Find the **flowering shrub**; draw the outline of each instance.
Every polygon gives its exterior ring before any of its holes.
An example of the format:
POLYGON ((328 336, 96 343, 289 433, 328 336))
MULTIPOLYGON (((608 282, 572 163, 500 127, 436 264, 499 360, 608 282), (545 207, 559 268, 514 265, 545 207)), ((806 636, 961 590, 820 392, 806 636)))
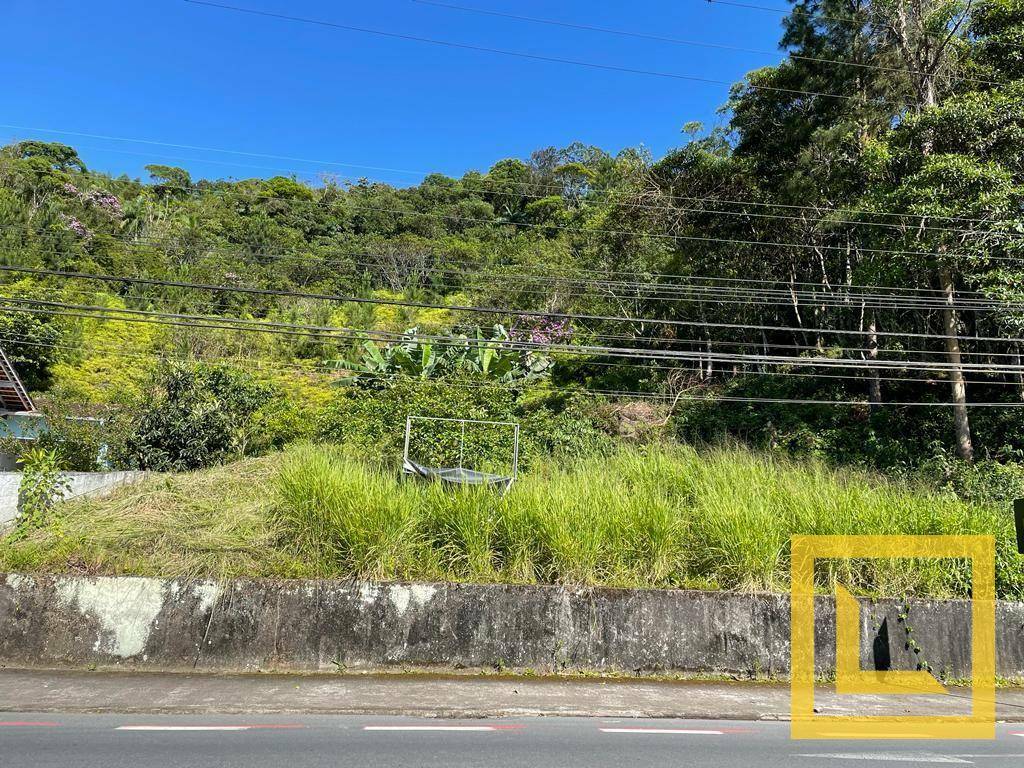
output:
POLYGON ((80 191, 75 185, 66 181, 62 186, 63 193, 69 196, 77 198, 86 206, 92 206, 107 214, 118 218, 123 215, 123 205, 117 196, 101 190, 92 190, 85 192, 80 191))
POLYGON ((77 217, 63 214, 61 214, 61 218, 68 230, 83 238, 91 236, 87 228, 77 217))
POLYGON ((511 337, 516 341, 521 341, 539 344, 553 344, 568 343, 572 339, 574 330, 567 319, 557 320, 543 316, 533 316, 524 318, 524 325, 512 328, 511 337))
POLYGON ((83 202, 90 204, 115 217, 119 217, 123 215, 123 208, 121 202, 115 195, 97 190, 93 190, 82 195, 83 202))

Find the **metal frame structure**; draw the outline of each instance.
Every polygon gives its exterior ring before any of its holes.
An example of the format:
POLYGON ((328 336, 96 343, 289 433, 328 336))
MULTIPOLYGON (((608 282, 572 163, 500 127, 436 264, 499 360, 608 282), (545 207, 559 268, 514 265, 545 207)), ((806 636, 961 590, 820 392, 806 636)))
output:
POLYGON ((518 470, 519 442, 519 424, 515 422, 493 421, 484 420, 422 416, 409 414, 406 421, 403 456, 403 474, 420 474, 409 458, 412 425, 413 421, 423 421, 453 423, 457 423, 461 426, 460 449, 458 468, 459 473, 464 474, 467 470, 463 465, 467 424, 472 424, 511 427, 513 432, 513 449, 511 474, 505 481, 505 492, 517 478, 518 470))
POLYGON ((36 410, 32 400, 2 348, 0 348, 0 413, 32 413, 36 410))

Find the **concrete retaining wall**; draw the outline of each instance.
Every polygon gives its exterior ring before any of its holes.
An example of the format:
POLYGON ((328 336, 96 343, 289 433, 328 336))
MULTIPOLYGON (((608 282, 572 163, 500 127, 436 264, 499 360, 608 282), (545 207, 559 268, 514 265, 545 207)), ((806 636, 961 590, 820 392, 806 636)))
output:
MULTIPOLYGON (((0 577, 0 664, 12 666, 126 666, 159 669, 250 670, 325 670, 417 666, 533 669, 539 672, 581 669, 648 673, 687 672, 786 675, 789 667, 789 604, 786 596, 683 592, 485 585, 238 581, 224 583, 134 578, 31 577, 11 574, 0 577)), ((966 602, 913 602, 909 620, 924 658, 934 669, 960 678, 970 676, 970 612, 966 602)), ((913 669, 919 657, 907 649, 897 601, 862 605, 862 663, 865 668, 913 669)), ((998 609, 998 671, 1005 677, 1024 677, 1024 604, 1001 604, 998 609)), ((821 598, 816 607, 816 642, 820 672, 834 665, 834 605, 821 598)))
MULTIPOLYGON (((136 482, 146 476, 146 472, 126 471, 118 472, 74 472, 64 473, 70 484, 66 499, 84 495, 103 494, 121 485, 136 482)), ((22 472, 0 472, 0 525, 12 521, 17 517, 19 488, 22 476, 22 472)))

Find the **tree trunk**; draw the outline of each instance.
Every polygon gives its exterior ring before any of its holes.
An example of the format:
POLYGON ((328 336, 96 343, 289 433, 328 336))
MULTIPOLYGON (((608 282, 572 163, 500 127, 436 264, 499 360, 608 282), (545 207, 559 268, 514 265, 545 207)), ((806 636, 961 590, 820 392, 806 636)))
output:
MULTIPOLYGON (((872 363, 876 363, 878 359, 878 348, 877 321, 875 312, 872 310, 867 328, 868 332, 867 339, 867 359, 872 363)), ((869 398, 872 405, 877 405, 882 402, 881 383, 878 369, 874 364, 868 367, 869 379, 869 398)))
POLYGON ((942 312, 947 357, 950 363, 950 378, 953 402, 954 422, 957 455, 967 461, 973 461, 973 451, 967 406, 966 384, 962 367, 962 359, 957 324, 957 317, 954 303, 955 291, 953 276, 949 268, 942 268, 940 272, 941 286, 945 297, 945 301, 942 312))
POLYGON ((1024 363, 1024 357, 1021 353, 1021 349, 1020 345, 1017 345, 1017 349, 1016 362, 1019 370, 1018 373, 1018 391, 1020 400, 1024 402, 1024 368, 1020 368, 1024 363))

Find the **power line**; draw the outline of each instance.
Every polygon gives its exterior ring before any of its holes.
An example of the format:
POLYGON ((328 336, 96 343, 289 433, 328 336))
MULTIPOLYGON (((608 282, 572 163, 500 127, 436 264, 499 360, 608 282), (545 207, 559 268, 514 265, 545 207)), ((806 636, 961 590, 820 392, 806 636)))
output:
MULTIPOLYGON (((875 331, 727 323, 659 318, 634 318, 626 316, 600 315, 487 307, 375 297, 363 297, 305 291, 220 285, 151 278, 134 277, 0 265, 0 271, 65 278, 96 280, 104 282, 120 282, 221 292, 232 292, 264 296, 291 297, 373 305, 396 306, 532 318, 543 317, 570 320, 640 323, 659 325, 825 334, 884 337, 946 339, 947 335, 897 331, 875 331)), ((959 337, 965 340, 1024 343, 1024 339, 1013 337, 973 337, 959 337)))
MULTIPOLYGON (((664 337, 649 338, 645 339, 660 346, 691 345, 704 349, 727 347, 742 347, 758 349, 789 349, 802 352, 807 351, 822 352, 821 345, 772 343, 728 339, 664 337)), ((851 347, 844 345, 842 351, 849 353, 884 355, 931 355, 940 354, 940 350, 933 350, 910 348, 891 348, 879 347, 873 348, 851 347)), ((584 327, 582 336, 589 340, 614 341, 632 341, 645 340, 642 336, 619 334, 600 333, 584 327)), ((1009 352, 977 351, 964 350, 961 354, 968 357, 991 358, 1007 358, 1020 359, 1021 354, 1009 352)), ((122 297, 150 303, 157 301, 166 305, 171 304, 173 300, 169 297, 147 296, 127 296, 118 294, 122 297)), ((219 302, 211 302, 187 303, 191 307, 214 309, 221 309, 219 302)), ((92 298, 96 293, 82 289, 65 288, 64 292, 92 298)), ((473 331, 475 327, 463 327, 455 324, 452 329, 473 331)), ((130 282, 130 278, 118 278, 124 282, 130 282)), ((110 307, 110 311, 117 311, 117 307, 110 307)), ((225 287, 229 292, 231 287, 225 287)))
MULTIPOLYGON (((801 352, 822 352, 822 346, 809 344, 790 344, 773 342, 712 338, 652 337, 597 332, 584 327, 579 335, 585 340, 616 341, 647 341, 661 347, 689 345, 703 349, 730 347, 761 349, 783 349, 801 352)), ((894 348, 879 347, 868 348, 843 345, 840 349, 845 353, 885 355, 931 355, 942 354, 938 349, 894 348)), ((222 309, 222 305, 213 301, 196 303, 192 302, 174 301, 173 297, 131 295, 117 294, 122 299, 131 299, 149 304, 157 303, 166 306, 178 307, 185 303, 189 308, 213 310, 222 309)), ((975 351, 965 350, 960 353, 965 357, 1021 359, 1021 354, 1012 352, 975 351)), ((96 296, 96 292, 83 289, 65 288, 61 293, 91 298, 96 296)), ((474 332, 479 326, 465 326, 457 324, 451 327, 452 331, 474 332)), ((110 311, 117 311, 118 307, 110 307, 110 311)), ((513 326, 512 331, 514 337, 516 330, 513 326)))
MULTIPOLYGON (((1024 373, 1024 365, 992 365, 981 363, 964 363, 958 364, 930 361, 904 361, 868 360, 782 355, 759 355, 705 351, 674 350, 535 342, 519 340, 498 340, 423 334, 416 339, 434 342, 437 346, 478 347, 496 347, 520 351, 541 351, 581 356, 598 355, 646 360, 667 359, 713 361, 742 364, 816 367, 942 371, 959 370, 995 374, 1024 373)), ((166 319, 171 326, 191 319, 199 327, 262 332, 287 335, 349 340, 369 337, 405 341, 411 340, 407 335, 380 331, 215 317, 82 305, 23 298, 0 298, 0 301, 15 305, 19 310, 32 313, 77 316, 82 312, 96 312, 105 314, 87 316, 97 318, 114 313, 131 316, 112 318, 132 322, 161 322, 166 319), (32 308, 22 308, 17 305, 27 305, 32 308)))
MULTIPOLYGON (((921 223, 901 224, 819 216, 772 214, 746 210, 729 211, 710 208, 673 205, 655 205, 629 200, 613 204, 629 209, 693 213, 836 225, 876 227, 900 231, 908 230, 938 232, 969 236, 978 235, 998 235, 1020 239, 1021 232, 998 229, 971 229, 925 225, 921 223)), ((663 195, 659 189, 657 194, 667 199, 694 202, 805 210, 844 210, 823 206, 802 206, 763 202, 734 200, 705 196, 663 195)), ((516 182, 510 185, 522 198, 545 199, 553 195, 527 192, 522 190, 529 189, 547 190, 560 196, 564 191, 562 186, 537 182, 516 182)), ((509 186, 491 186, 485 175, 478 179, 453 179, 469 194, 492 194, 505 192, 509 186)), ((937 218, 942 219, 961 220, 961 217, 933 216, 929 214, 901 213, 865 210, 847 210, 851 214, 862 214, 919 219, 937 218)), ((195 187, 160 183, 160 188, 178 190, 193 194, 226 194, 220 190, 202 190, 195 187)), ((284 200, 293 205, 324 205, 323 200, 306 200, 261 193, 259 198, 284 200)), ((624 191, 608 189, 594 192, 595 202, 602 202, 602 197, 626 196, 624 191)), ((364 180, 341 177, 341 181, 353 186, 364 180)), ((978 223, 993 223, 990 219, 964 219, 978 223)), ((412 190, 422 188, 422 184, 418 187, 403 188, 412 190)), ((269 169, 294 171, 296 169, 269 169)), ((378 179, 378 183, 389 183, 378 179)), ((204 159, 200 162, 212 162, 204 159)))
MULTIPOLYGON (((664 393, 638 393, 634 391, 580 388, 563 390, 566 394, 605 397, 622 397, 644 400, 702 402, 713 404, 720 402, 758 404, 781 404, 847 406, 865 407, 871 405, 881 405, 901 407, 950 407, 953 403, 911 401, 907 402, 887 401, 872 404, 864 401, 848 400, 823 400, 788 398, 742 397, 709 395, 701 397, 686 396, 685 392, 676 394, 664 393)), ((505 390, 515 389, 515 385, 486 382, 425 380, 391 374, 389 373, 358 373, 358 378, 375 378, 393 382, 400 381, 405 384, 467 388, 491 388, 505 390)), ((1015 408, 1024 406, 1022 402, 980 402, 968 404, 972 407, 1015 408)), ((273 368, 275 362, 257 360, 256 363, 265 363, 273 368)), ((28 345, 43 346, 53 346, 31 341, 28 345)), ((291 366, 301 372, 307 370, 302 366, 291 366)), ((251 359, 241 358, 243 362, 252 363, 251 359)), ((180 357, 177 362, 191 362, 180 357)), ((159 359, 173 360, 153 355, 159 359)), ((142 355, 131 355, 138 358, 142 355)))
MULTIPOLYGON (((30 341, 16 335, 0 333, 0 341, 21 346, 52 348, 76 352, 85 357, 95 354, 116 354, 123 351, 123 346, 103 347, 30 341)), ((230 358, 219 356, 200 356, 195 359, 202 361, 215 360, 230 360, 233 364, 264 363, 293 368, 300 371, 314 369, 330 372, 342 372, 337 363, 314 362, 310 361, 289 363, 238 355, 230 358)), ((868 380, 863 376, 855 374, 829 374, 792 371, 768 371, 746 370, 734 377, 744 377, 758 375, 836 380, 863 383, 868 380)), ((628 368, 637 368, 644 372, 651 371, 662 371, 677 372, 683 369, 676 365, 645 364, 588 360, 583 365, 587 367, 628 368)), ((948 380, 934 377, 924 378, 877 376, 878 381, 898 383, 920 383, 936 385, 948 385, 948 380)), ((983 380, 967 380, 968 384, 980 386, 1021 386, 1019 382, 983 380)), ((101 317, 96 319, 116 322, 121 318, 101 317)), ((360 375, 370 375, 365 372, 351 371, 360 375)), ((722 375, 730 375, 726 370, 722 375)))
MULTIPOLYGON (((575 66, 614 72, 720 85, 732 86, 731 82, 697 76, 620 66, 567 58, 536 54, 444 40, 336 23, 325 20, 296 16, 201 0, 183 0, 187 3, 273 19, 307 24, 401 40, 436 45, 456 49, 495 54, 529 60, 575 66)), ((862 101, 896 107, 903 107, 902 103, 873 98, 863 99, 859 96, 760 85, 748 84, 749 88, 788 94, 862 101)))
MULTIPOLYGON (((779 55, 779 51, 769 51, 732 45, 684 39, 648 33, 630 31, 593 25, 520 15, 506 12, 454 4, 432 0, 411 0, 416 3, 446 9, 539 24, 672 44, 748 53, 774 57, 779 55)), ((919 75, 924 73, 918 70, 809 56, 788 52, 789 58, 802 61, 830 64, 890 72, 919 75)), ((966 77, 960 77, 962 81, 990 85, 1007 85, 1005 81, 997 81, 966 77)))
MULTIPOLYGON (((502 222, 484 218, 467 216, 450 213, 419 211, 353 204, 345 201, 346 209, 391 213, 398 215, 436 218, 453 221, 462 221, 501 226, 521 227, 544 231, 553 230, 565 231, 588 235, 601 234, 680 241, 703 242, 755 246, 777 247, 850 252, 852 246, 825 244, 784 242, 649 232, 638 230, 622 230, 562 225, 552 223, 502 222)), ((856 251, 866 254, 937 257, 942 258, 960 258, 972 260, 1022 262, 1021 257, 897 249, 871 248, 855 246, 856 251)), ((315 204, 319 201, 306 201, 306 204, 315 204)), ((198 0, 183 0, 187 2, 198 2, 198 0)), ((188 189, 195 195, 196 190, 188 189)))
MULTIPOLYGON (((933 220, 959 221, 980 224, 991 223, 991 219, 930 213, 895 212, 853 208, 846 206, 813 205, 668 194, 661 194, 664 199, 786 209, 793 210, 830 211, 851 215, 864 215, 933 220)), ((145 139, 105 135, 50 128, 24 126, 0 123, 0 127, 13 129, 101 139, 105 140, 215 152, 345 167, 362 168, 405 174, 429 176, 434 172, 427 171, 366 166, 327 160, 298 158, 264 153, 249 152, 220 148, 181 144, 145 139)), ((973 230, 950 228, 924 227, 933 230, 964 234, 996 234, 1020 236, 1019 232, 999 230, 973 230)), ((561 186, 534 182, 519 182, 509 185, 514 188, 533 188, 561 191, 561 186)), ((197 193, 216 194, 216 190, 202 190, 191 187, 161 184, 161 187, 197 193)), ((878 222, 840 220, 835 222, 873 226, 883 226, 878 222)), ((452 179, 461 184, 474 184, 486 187, 486 177, 468 183, 465 179, 452 179)), ((618 190, 602 190, 603 195, 626 194, 618 190)), ((826 217, 808 217, 807 221, 831 221, 826 217)), ((208 159, 180 158, 194 162, 217 162, 208 159)), ((287 199, 291 203, 322 203, 322 201, 306 201, 287 199)), ((105 177, 105 181, 116 184, 119 180, 105 177)), ((288 168, 270 168, 269 170, 296 170, 288 168)), ((127 152, 123 150, 105 149, 101 151, 127 152)), ((270 199, 285 199, 271 194, 270 199)), ((677 210, 665 205, 664 210, 677 210)), ((884 225, 900 228, 904 225, 884 225)), ((910 228, 920 228, 918 224, 910 228)), ((306 174, 310 171, 299 171, 306 174)))
MULTIPOLYGON (((510 226, 544 230, 570 231, 588 235, 601 234, 679 241, 713 243, 737 245, 836 251, 849 254, 851 248, 847 245, 838 245, 768 241, 693 235, 685 235, 651 232, 639 230, 620 230, 591 227, 584 228, 553 224, 539 224, 524 222, 509 222, 510 226)), ((961 258, 970 260, 1024 262, 1021 257, 1013 257, 945 252, 855 247, 858 252, 866 254, 933 257, 945 259, 961 258)), ((446 213, 411 211, 370 206, 348 206, 353 209, 392 213, 404 216, 415 216, 493 224, 491 220, 446 213)), ((197 0, 184 0, 192 3, 197 0)))
MULTIPOLYGON (((416 266, 413 271, 427 275, 443 275, 454 279, 457 285, 478 277, 498 278, 504 281, 563 285, 607 289, 608 293, 566 291, 567 296, 598 296, 634 300, 696 301, 703 295, 716 302, 757 303, 793 308, 795 300, 803 299, 807 305, 851 309, 884 309, 901 310, 954 308, 975 311, 1005 311, 1024 308, 1024 302, 967 299, 968 292, 964 292, 951 304, 940 295, 933 298, 899 294, 870 294, 857 291, 873 289, 871 286, 841 285, 842 291, 828 290, 820 283, 785 283, 765 280, 748 282, 782 286, 777 288, 745 288, 740 285, 719 285, 709 284, 724 278, 674 275, 689 282, 684 284, 632 281, 612 281, 552 274, 513 274, 483 270, 479 263, 445 257, 445 263, 463 267, 465 271, 446 269, 428 265, 416 266), (624 296, 614 293, 615 288, 635 291, 637 295, 624 296), (813 290, 797 289, 796 285, 813 286, 813 290)), ((386 254, 363 251, 347 251, 332 259, 298 254, 282 254, 223 246, 204 246, 203 255, 221 254, 247 258, 266 258, 318 265, 332 264, 386 270, 386 264, 355 259, 347 263, 340 256, 386 258, 386 254)), ((169 252, 174 244, 182 244, 180 237, 164 241, 136 238, 131 239, 104 235, 131 248, 151 248, 169 252)), ((44 239, 57 239, 67 237, 61 232, 27 230, 27 234, 44 239)), ((540 290, 520 289, 520 293, 549 294, 540 290)), ((0 229, 21 231, 21 227, 0 225, 0 229)))
MULTIPOLYGON (((547 223, 543 224, 526 222, 497 222, 493 220, 450 213, 414 211, 376 206, 356 205, 346 202, 347 209, 391 213, 403 216, 415 216, 442 219, 452 221, 462 221, 493 225, 504 225, 545 231, 554 230, 573 232, 586 235, 605 234, 621 236, 681 241, 769 247, 837 251, 848 254, 851 250, 851 245, 841 245, 785 242, 650 232, 639 230, 621 230, 592 227, 579 227, 547 223)), ((945 259, 959 259, 990 261, 1024 262, 1021 257, 914 250, 856 247, 855 251, 865 254, 935 257, 945 259)), ((184 0, 192 3, 198 0, 184 0)))

